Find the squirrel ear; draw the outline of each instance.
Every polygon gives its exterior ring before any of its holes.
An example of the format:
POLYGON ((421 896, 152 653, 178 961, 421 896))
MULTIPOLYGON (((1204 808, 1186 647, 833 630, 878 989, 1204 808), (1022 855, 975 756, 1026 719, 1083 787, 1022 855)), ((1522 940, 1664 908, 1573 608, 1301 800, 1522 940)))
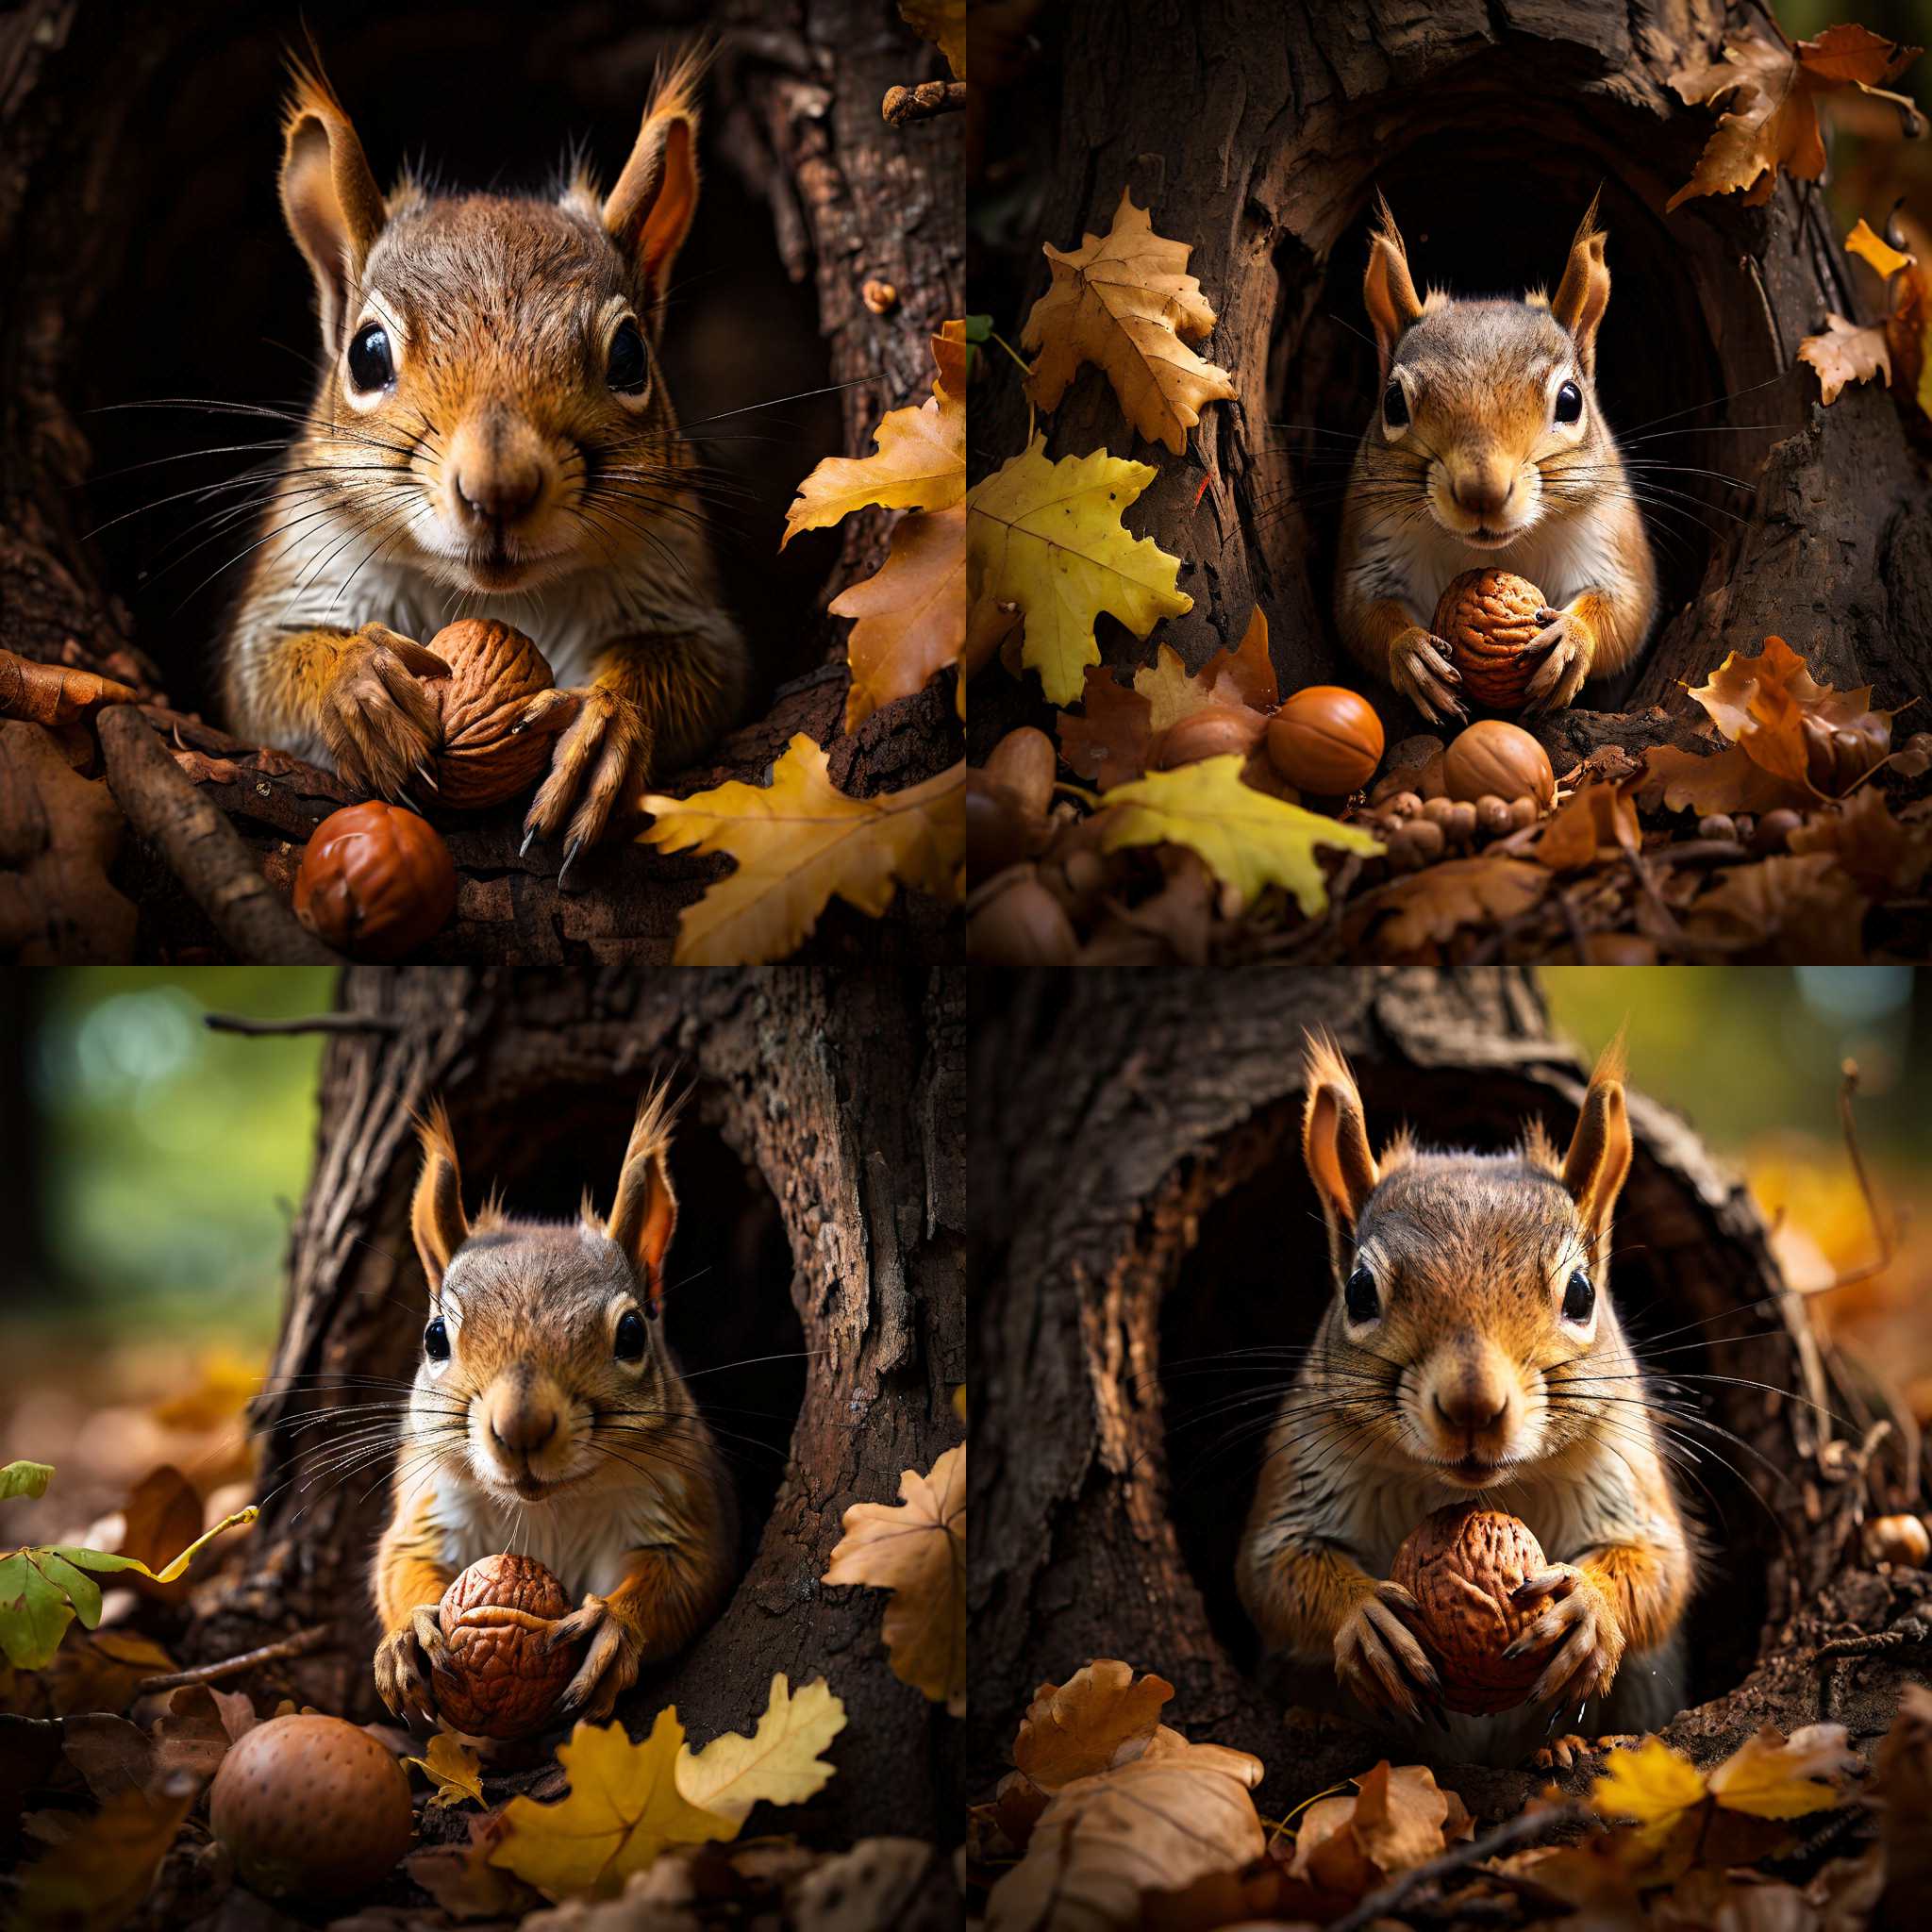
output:
POLYGON ((1355 1226, 1363 1206, 1381 1177, 1370 1146, 1360 1096, 1348 1065, 1330 1037, 1313 1033, 1305 1036, 1306 1098, 1304 1124, 1304 1150, 1307 1166, 1322 1198, 1331 1233, 1331 1245, 1339 1251, 1338 1231, 1355 1226))
POLYGON ((1606 235, 1595 224, 1600 190, 1583 217, 1571 247, 1564 273, 1550 308, 1554 318, 1573 336, 1584 373, 1593 375, 1596 335, 1607 304, 1611 278, 1605 260, 1606 235))
POLYGON ((440 1098, 434 1105, 427 1119, 417 1122, 425 1159, 411 1204, 411 1230, 417 1251, 432 1291, 439 1290, 451 1258, 470 1234, 462 1205, 460 1177, 445 1106, 440 1098))
POLYGON ((677 1208, 666 1163, 672 1127, 680 1103, 672 1100, 668 1082, 658 1085, 644 1095, 633 1126, 606 1232, 626 1254, 646 1289, 654 1312, 661 1306, 663 1260, 675 1230, 677 1208))
POLYGON ((655 323, 673 262, 691 225, 699 192, 695 143, 698 117, 695 91, 705 64, 701 53, 689 49, 658 79, 633 151, 603 208, 604 226, 621 251, 636 264, 648 289, 655 323))
POLYGON ((284 154, 280 176, 280 200, 291 233, 309 264, 316 282, 323 337, 333 353, 350 284, 361 269, 385 219, 384 205, 358 138, 319 65, 291 57, 292 89, 284 123, 284 154))
POLYGON ((1422 304, 1416 293, 1406 255, 1406 247, 1385 197, 1378 190, 1376 203, 1378 228, 1371 237, 1370 257, 1364 283, 1364 302, 1374 330, 1380 363, 1379 379, 1386 381, 1397 339, 1422 314, 1422 304))
POLYGON ((1592 1243, 1601 1241, 1610 1227, 1616 1201, 1631 1162, 1632 1147, 1624 1091, 1624 1043, 1621 1030, 1600 1058, 1591 1075, 1573 1138, 1563 1160, 1562 1180, 1575 1203, 1580 1223, 1592 1243))

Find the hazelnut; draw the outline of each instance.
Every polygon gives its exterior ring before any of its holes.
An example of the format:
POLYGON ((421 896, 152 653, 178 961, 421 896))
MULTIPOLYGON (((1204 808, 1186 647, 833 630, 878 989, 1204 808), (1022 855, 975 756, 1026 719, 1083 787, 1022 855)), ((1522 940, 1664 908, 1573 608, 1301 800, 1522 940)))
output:
POLYGON ((876 278, 871 278, 862 283, 861 299, 870 312, 881 316, 889 314, 897 308, 899 299, 895 285, 876 278))
POLYGON ((1243 706, 1208 704, 1180 718, 1161 735, 1151 762, 1164 771, 1228 753, 1246 756, 1260 740, 1270 722, 1262 714, 1243 706))
POLYGON ((209 1791, 209 1824, 214 1837, 228 1849, 242 1881, 264 1897, 344 1897, 365 1890, 389 1873, 410 1844, 413 1820, 408 1775, 389 1751, 365 1730, 336 1718, 313 1713, 271 1718, 244 1734, 223 1757, 209 1791))
POLYGON ((1412 819, 1422 815, 1424 802, 1414 791, 1403 790, 1391 794, 1381 804, 1381 809, 1388 816, 1400 821, 1412 819))
POLYGON ((1932 1553, 1932 1541, 1925 1524, 1917 1515, 1894 1514, 1873 1519, 1865 1525, 1863 1541, 1867 1557, 1875 1562, 1885 1562, 1903 1567, 1924 1568, 1932 1553))
POLYGON ((1699 837, 1705 840, 1733 841, 1737 839, 1738 829, 1735 822, 1730 815, 1723 813, 1709 813, 1700 819, 1698 825, 1699 837))
POLYGON ((441 837, 416 813, 377 799, 334 811, 311 834, 295 878, 292 902, 297 919, 323 941, 363 960, 390 961, 410 952, 440 930, 454 912, 456 893, 455 865, 441 837))
POLYGON ((1036 727, 1023 726, 1007 733, 994 747, 983 767, 987 779, 1006 787, 1028 817, 1043 818, 1050 808, 1058 761, 1053 740, 1036 727))
POLYGON ((1524 703, 1529 682, 1543 658, 1527 647, 1543 627, 1537 619, 1546 601, 1541 591, 1524 578, 1501 570, 1478 569, 1460 574, 1444 589, 1435 613, 1432 630, 1449 644, 1452 663, 1462 675, 1464 691, 1480 703, 1496 709, 1516 709, 1524 703))
POLYGON ((1781 808, 1765 813, 1758 821, 1752 837, 1753 850, 1762 857, 1787 850, 1790 834, 1804 824, 1801 813, 1790 808, 1781 808))
POLYGON ((1509 802, 1493 794, 1486 794, 1475 802, 1478 831, 1486 838, 1500 836, 1507 833, 1513 827, 1509 802))
POLYGON ((969 921, 966 937, 968 958, 976 962, 1007 966, 1069 965, 1079 946, 1074 931, 1058 899, 1035 878, 1021 878, 979 907, 969 921))
POLYGON ((1310 686, 1291 695, 1267 725, 1268 754, 1281 774, 1300 791, 1323 796, 1344 796, 1369 783, 1381 758, 1386 741, 1380 719, 1367 701, 1355 691, 1333 686, 1310 686))
POLYGON ((1458 800, 1453 802, 1448 815, 1442 823, 1445 833, 1452 843, 1465 845, 1473 842, 1475 836, 1477 820, 1477 807, 1467 801, 1458 800))
POLYGON ((511 1740, 544 1728, 558 1696, 583 1661, 584 1642, 549 1649, 544 1641, 550 1624, 574 1608, 560 1582, 545 1566, 530 1557, 501 1554, 474 1562, 445 1590, 438 1619, 450 1654, 450 1663, 432 1672, 432 1688, 439 1715, 452 1727, 472 1736, 511 1740))
POLYGON ((984 771, 968 769, 965 795, 966 851, 969 877, 975 883, 1040 852, 1050 837, 1050 828, 1044 816, 1028 812, 1020 797, 1009 788, 990 778, 984 771))
POLYGON ((1511 800, 1508 805, 1512 828, 1523 829, 1536 824, 1541 815, 1541 807, 1535 798, 1526 796, 1511 800))
POLYGON ((1505 1661, 1503 1650, 1551 1605, 1546 1595, 1520 1608, 1509 1602, 1510 1591, 1549 1566, 1536 1537, 1516 1516, 1463 1502, 1436 1510, 1403 1541, 1391 1569, 1391 1578, 1416 1597, 1423 1628, 1441 1664, 1444 1706, 1464 1714, 1490 1714, 1520 1705, 1549 1660, 1537 1654, 1505 1661))
POLYGON ((427 647, 451 666, 451 677, 427 683, 441 716, 442 738, 432 762, 439 803, 456 808, 475 808, 493 804, 532 788, 547 770, 552 755, 551 733, 541 730, 511 734, 529 699, 553 687, 551 667, 525 634, 494 620, 468 619, 444 626, 427 647))
POLYGON ((1391 854, 1407 869, 1413 869, 1441 858, 1446 846, 1446 839, 1441 827, 1429 820, 1419 818, 1404 823, 1391 841, 1391 854))
POLYGON ((1550 761, 1540 741, 1519 726, 1495 719, 1473 723, 1451 742, 1444 756, 1442 780, 1449 796, 1474 803, 1485 795, 1534 799, 1540 808, 1546 808, 1555 798, 1555 779, 1550 761))

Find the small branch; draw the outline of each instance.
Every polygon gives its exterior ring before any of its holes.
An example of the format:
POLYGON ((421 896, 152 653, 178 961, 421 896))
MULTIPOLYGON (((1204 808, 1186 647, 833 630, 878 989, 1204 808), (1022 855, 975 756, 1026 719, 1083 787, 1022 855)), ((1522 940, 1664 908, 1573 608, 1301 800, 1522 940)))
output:
POLYGON ((210 1012, 204 1015, 204 1025, 214 1031, 252 1037, 284 1036, 314 1033, 336 1034, 393 1034, 404 1030, 404 1023, 392 1016, 373 1014, 329 1013, 285 1020, 257 1020, 239 1015, 210 1012))
POLYGON ((882 117, 889 125, 899 126, 934 118, 948 112, 962 110, 966 105, 967 84, 962 81, 932 81, 912 87, 893 86, 887 91, 881 105, 882 117))
POLYGON ((240 960, 252 964, 341 964, 340 958, 305 930, 269 887, 245 842, 219 809, 196 791, 137 708, 119 707, 102 711, 97 725, 110 790, 133 828, 158 849, 169 867, 240 960))
POLYGON ((142 1680, 134 1687, 139 1696, 199 1684, 216 1682, 265 1663, 299 1656, 318 1647, 329 1633, 330 1625, 314 1625, 258 1649, 202 1666, 142 1680))
POLYGON ((1900 1647, 1924 1645, 1932 1641, 1932 1628, 1917 1616, 1907 1616, 1886 1630, 1872 1634, 1860 1634, 1831 1640, 1820 1645, 1814 1655, 1814 1664, 1839 1658, 1871 1656, 1900 1647))

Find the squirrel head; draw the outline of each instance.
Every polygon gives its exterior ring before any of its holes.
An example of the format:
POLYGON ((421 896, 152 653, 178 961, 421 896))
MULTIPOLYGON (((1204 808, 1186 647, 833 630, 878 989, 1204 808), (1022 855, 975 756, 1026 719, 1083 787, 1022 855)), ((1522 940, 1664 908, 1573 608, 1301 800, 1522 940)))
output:
POLYGON ((302 450, 308 507, 332 503, 451 587, 488 593, 525 590, 646 542, 634 532, 690 521, 673 500, 687 458, 658 357, 670 271, 695 214, 698 56, 688 54, 658 76, 630 158, 607 196, 580 165, 556 198, 433 192, 407 175, 387 196, 379 192, 358 135, 320 68, 294 61, 279 187, 285 219, 315 278, 322 344, 320 381, 302 450))
POLYGON ((493 1197, 469 1220, 446 1111, 440 1102, 419 1130, 425 1158, 410 1209, 413 1239, 429 1284, 430 1307, 411 1398, 410 1439, 436 1460, 465 1467, 471 1478, 494 1492, 532 1502, 590 1481, 621 1484, 655 1452, 671 1468, 689 1467, 691 1407, 662 1335, 662 1269, 678 1211, 666 1163, 675 1111, 666 1087, 648 1091, 634 1123, 608 1220, 594 1214, 588 1194, 574 1224, 510 1220, 493 1197))
POLYGON ((1405 495, 1419 484, 1431 519, 1445 532, 1477 549, 1503 548, 1544 518, 1587 507, 1611 480, 1604 466, 1615 457, 1615 443, 1601 415, 1593 382, 1596 341, 1610 290, 1594 198, 1577 228, 1555 297, 1534 290, 1521 299, 1460 299, 1434 288, 1418 300, 1403 240, 1385 199, 1378 196, 1378 228, 1372 238, 1363 294, 1379 352, 1381 398, 1362 448, 1372 480, 1405 495))
POLYGON ((1312 1357, 1348 1420, 1359 1408, 1371 1435, 1408 1466, 1424 1464, 1449 1486, 1475 1490, 1508 1481, 1509 1469, 1549 1458, 1584 1437, 1607 1405, 1641 1393, 1607 1291, 1612 1214, 1631 1157, 1621 1038, 1605 1052, 1593 1072, 1570 1145, 1560 1158, 1536 1124, 1516 1149, 1500 1155, 1422 1150, 1405 1131, 1374 1155, 1355 1078, 1331 1041, 1308 1038, 1303 1151, 1327 1222, 1334 1291, 1312 1357), (1617 1378, 1605 1394, 1605 1370, 1617 1378))

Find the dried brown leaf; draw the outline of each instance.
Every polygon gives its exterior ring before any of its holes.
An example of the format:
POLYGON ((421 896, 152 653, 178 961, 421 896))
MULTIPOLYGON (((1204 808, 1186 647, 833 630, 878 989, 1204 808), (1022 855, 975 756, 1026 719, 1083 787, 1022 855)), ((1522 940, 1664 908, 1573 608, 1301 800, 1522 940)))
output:
POLYGON ((1055 1790, 1076 1778, 1098 1774, 1143 1750, 1158 1726, 1160 1709, 1174 1694, 1174 1686, 1155 1674, 1136 1677, 1130 1665, 1113 1658, 1091 1661, 1062 1685, 1041 1684, 1021 1724, 1012 1753, 1016 1766, 1042 1789, 1055 1790))
POLYGON ((1544 866, 1499 855, 1439 862, 1391 883, 1374 895, 1373 909, 1391 915, 1374 935, 1377 956, 1400 955, 1447 940, 1462 925, 1493 924, 1519 917, 1541 898, 1551 881, 1544 866))

